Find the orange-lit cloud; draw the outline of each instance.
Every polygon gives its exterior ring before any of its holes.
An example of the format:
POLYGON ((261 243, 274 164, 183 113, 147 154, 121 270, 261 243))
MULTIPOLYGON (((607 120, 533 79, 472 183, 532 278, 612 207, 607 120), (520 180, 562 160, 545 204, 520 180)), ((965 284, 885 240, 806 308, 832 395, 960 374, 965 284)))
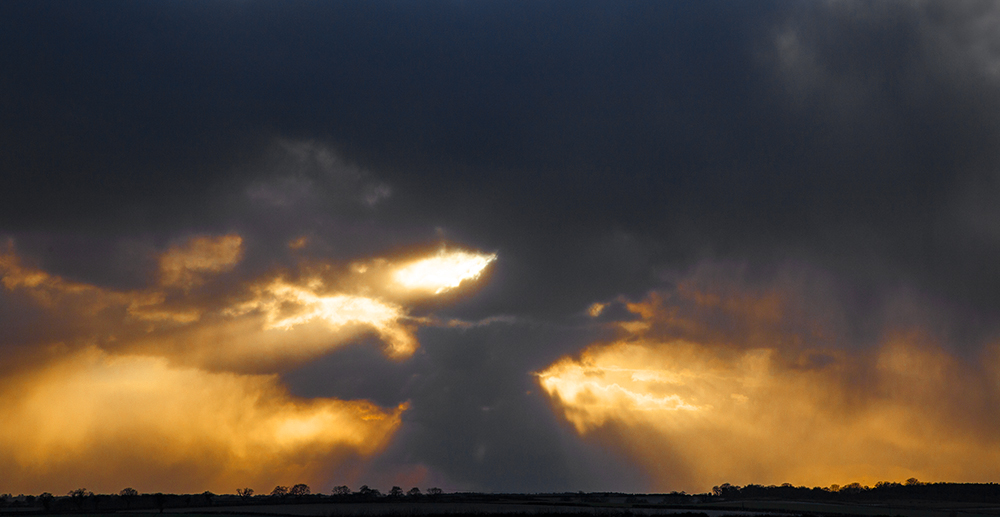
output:
POLYGON ((119 303, 123 298, 116 296, 107 296, 97 287, 67 280, 38 269, 23 265, 21 260, 13 250, 12 246, 8 246, 8 250, 0 255, 0 271, 3 286, 9 290, 25 290, 40 304, 50 308, 67 296, 94 297, 93 310, 99 310, 110 303, 119 303))
POLYGON ((181 308, 166 304, 166 297, 164 293, 155 289, 139 291, 117 291, 83 283, 68 280, 39 269, 24 265, 19 257, 11 248, 0 254, 0 277, 3 285, 7 290, 24 292, 42 306, 58 312, 73 312, 86 317, 92 317, 106 310, 124 307, 129 316, 139 320, 166 321, 185 323, 197 320, 201 314, 198 309, 190 306, 181 308))
MULTIPOLYGON (((5 292, 31 302, 68 329, 58 341, 34 348, 29 359, 3 358, 10 375, 0 380, 0 394, 6 402, 0 410, 0 485, 28 493, 65 491, 81 486, 100 491, 116 491, 128 484, 142 490, 231 492, 236 486, 266 487, 294 481, 321 484, 341 466, 380 452, 397 428, 406 405, 386 410, 363 400, 297 399, 284 390, 275 374, 367 334, 378 336, 388 357, 401 360, 416 351, 415 327, 436 322, 435 318, 410 318, 406 302, 431 292, 402 296, 390 273, 396 262, 388 258, 362 261, 373 266, 365 271, 312 262, 297 271, 275 270, 252 279, 241 279, 236 268, 245 252, 240 235, 194 237, 161 253, 156 279, 145 289, 122 291, 69 280, 29 265, 9 245, 0 254, 0 282, 5 292)), ((469 271, 460 264, 455 277, 469 278, 469 271)))
POLYGON ((320 480, 331 462, 341 457, 370 455, 382 449, 399 424, 403 407, 387 410, 363 401, 292 398, 271 375, 242 375, 171 366, 164 358, 135 356, 113 356, 92 348, 64 357, 37 370, 24 372, 0 382, 0 394, 5 402, 0 414, 0 484, 14 491, 66 491, 80 485, 111 493, 126 485, 149 490, 232 492, 234 486, 274 484, 274 479, 320 480))
MULTIPOLYGON (((101 313, 108 333, 116 336, 113 348, 130 352, 169 356, 181 363, 206 367, 257 371, 265 364, 279 368, 317 356, 369 332, 383 341, 387 355, 398 360, 410 356, 418 346, 414 333, 416 326, 434 319, 411 319, 403 302, 415 299, 412 293, 400 293, 393 273, 424 260, 420 258, 401 265, 383 258, 356 263, 345 273, 324 264, 295 281, 276 274, 238 284, 236 291, 209 298, 196 296, 198 290, 216 274, 231 270, 242 255, 241 237, 230 235, 220 237, 198 236, 160 256, 160 283, 144 290, 118 291, 66 280, 36 268, 26 267, 12 250, 0 256, 0 270, 5 288, 23 292, 65 318, 90 319, 101 313), (175 294, 172 287, 184 287, 184 294, 175 294)), ((438 266, 437 273, 444 281, 457 283, 477 276, 482 270, 470 269, 469 262, 480 261, 483 268, 496 256, 464 251, 438 252, 426 258, 438 266), (457 268, 449 274, 446 266, 455 263, 457 268)), ((415 287, 416 296, 431 296, 433 292, 415 287)))
POLYGON ((565 357, 537 374, 556 411, 581 435, 607 443, 632 458, 654 477, 654 490, 704 491, 723 482, 823 486, 852 482, 901 481, 914 476, 923 480, 975 481, 995 478, 1000 472, 1000 436, 993 430, 1000 393, 995 359, 978 369, 951 355, 920 332, 886 331, 880 345, 869 353, 851 354, 810 344, 809 336, 781 329, 779 324, 796 303, 788 293, 705 292, 688 284, 668 298, 657 295, 627 306, 640 320, 620 323, 621 338, 610 343, 596 343, 575 357, 565 357))
POLYGON ((591 317, 597 317, 601 315, 607 305, 598 302, 594 302, 587 310, 587 314, 591 317))
POLYGON ((404 322, 405 310, 400 306, 373 298, 359 295, 338 293, 323 294, 323 282, 315 278, 304 285, 295 285, 279 278, 256 289, 254 298, 228 311, 231 314, 239 315, 256 310, 265 315, 264 330, 280 329, 287 330, 318 320, 335 329, 353 325, 363 325, 374 329, 389 345, 390 355, 399 357, 411 355, 416 348, 416 340, 404 322))
POLYGON ((201 236, 190 239, 184 245, 171 248, 161 255, 159 259, 161 282, 164 286, 180 287, 188 289, 203 282, 201 274, 216 273, 230 270, 240 261, 243 252, 241 236, 235 235, 226 235, 217 237, 201 236))

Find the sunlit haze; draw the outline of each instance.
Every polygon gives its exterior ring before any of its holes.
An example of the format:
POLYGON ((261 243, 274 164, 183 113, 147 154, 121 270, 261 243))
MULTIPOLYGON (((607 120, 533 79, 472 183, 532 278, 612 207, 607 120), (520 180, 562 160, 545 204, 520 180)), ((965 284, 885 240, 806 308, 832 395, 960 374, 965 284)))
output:
MULTIPOLYGON (((869 356, 850 358, 835 350, 790 348, 788 336, 772 335, 773 346, 711 338, 711 329, 691 332, 705 322, 680 318, 678 310, 655 298, 628 306, 642 317, 643 326, 625 323, 620 341, 589 346, 577 357, 565 357, 538 373, 538 381, 556 409, 579 435, 621 450, 650 469, 658 488, 695 491, 722 478, 737 484, 779 484, 791 480, 800 485, 825 487, 851 480, 873 484, 879 480, 928 479, 969 480, 992 476, 1000 459, 1000 438, 989 435, 989 419, 977 413, 975 399, 992 400, 999 397, 1000 368, 993 361, 975 375, 920 334, 892 334, 869 356), (686 327, 691 341, 656 334, 665 327, 686 327)), ((772 301, 757 299, 731 305, 742 321, 757 329, 773 317, 782 318, 772 301)), ((731 302, 689 293, 702 306, 731 302)))
POLYGON ((60 357, 49 365, 2 381, 0 391, 7 402, 0 411, 0 459, 6 466, 2 481, 20 491, 46 487, 63 492, 81 484, 110 492, 124 482, 139 486, 156 486, 175 492, 197 492, 208 486, 216 490, 247 483, 271 483, 275 478, 316 479, 332 463, 357 455, 366 456, 381 451, 398 426, 405 407, 383 409, 367 402, 329 399, 300 400, 290 396, 274 376, 234 374, 171 366, 166 360, 152 357, 108 355, 93 348, 60 357))

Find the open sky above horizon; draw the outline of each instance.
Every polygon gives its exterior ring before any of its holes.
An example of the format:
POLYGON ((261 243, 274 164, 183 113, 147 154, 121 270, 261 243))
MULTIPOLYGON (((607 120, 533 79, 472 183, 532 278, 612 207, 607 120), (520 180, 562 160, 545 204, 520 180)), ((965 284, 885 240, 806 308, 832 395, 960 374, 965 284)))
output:
POLYGON ((594 491, 701 492, 724 482, 820 486, 886 480, 996 482, 1000 473, 1000 6, 993 1, 521 1, 5 1, 0 11, 0 492, 65 493, 69 490, 226 493, 302 483, 327 494, 336 485, 506 492, 594 491))

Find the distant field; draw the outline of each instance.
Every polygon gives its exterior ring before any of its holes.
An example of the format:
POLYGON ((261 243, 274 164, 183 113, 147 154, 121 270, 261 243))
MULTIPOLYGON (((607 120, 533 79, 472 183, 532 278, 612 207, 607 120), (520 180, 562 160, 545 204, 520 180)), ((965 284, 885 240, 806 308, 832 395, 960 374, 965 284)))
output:
POLYGON ((625 514, 636 515, 667 515, 690 514, 708 517, 721 517, 725 515, 758 515, 772 513, 765 510, 744 511, 735 509, 709 508, 695 510, 690 508, 630 508, 615 506, 592 507, 588 506, 562 505, 558 506, 509 503, 324 503, 316 504, 236 506, 228 507, 208 507, 174 510, 168 513, 183 513, 187 517, 197 514, 217 517, 221 514, 255 516, 266 515, 313 516, 334 517, 399 516, 458 516, 465 515, 476 516, 497 515, 541 517, 552 514, 561 517, 570 517, 577 515, 584 517, 604 515, 620 516, 625 514))
POLYGON ((725 508, 749 511, 767 511, 781 513, 823 515, 931 517, 997 517, 1000 513, 1000 507, 992 506, 973 505, 968 503, 932 503, 917 501, 904 501, 892 503, 882 502, 871 504, 811 502, 805 501, 751 501, 705 503, 698 505, 698 509, 720 509, 725 508))
POLYGON ((169 510, 165 513, 183 514, 187 517, 202 515, 211 517, 241 515, 252 517, 272 515, 338 517, 397 516, 450 516, 521 515, 530 517, 552 515, 560 517, 607 515, 671 515, 688 514, 709 517, 763 515, 787 515, 935 517, 1000 517, 1000 507, 963 504, 928 504, 917 502, 894 504, 844 504, 795 501, 742 501, 692 504, 681 507, 608 505, 594 506, 566 504, 558 505, 511 503, 333 503, 207 507, 169 510))
MULTIPOLYGON (((724 498, 720 496, 671 494, 451 494, 446 496, 414 498, 333 498, 320 496, 282 499, 265 497, 245 499, 224 495, 207 498, 200 495, 162 495, 156 508, 151 498, 132 502, 133 510, 127 511, 124 502, 108 497, 71 505, 66 497, 52 508, 52 515, 88 517, 153 517, 158 514, 180 517, 256 517, 277 516, 300 517, 585 517, 694 517, 759 516, 782 517, 804 516, 817 517, 1000 517, 1000 503, 894 498, 875 500, 818 501, 789 498, 724 498), (212 506, 185 506, 203 504, 211 502, 212 506)), ((47 515, 40 506, 0 508, 0 517, 31 517, 47 515)))

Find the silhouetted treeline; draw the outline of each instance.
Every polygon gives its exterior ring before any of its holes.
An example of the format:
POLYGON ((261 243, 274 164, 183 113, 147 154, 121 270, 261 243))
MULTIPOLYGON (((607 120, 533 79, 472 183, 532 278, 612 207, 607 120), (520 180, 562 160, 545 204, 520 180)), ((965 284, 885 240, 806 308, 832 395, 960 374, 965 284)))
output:
POLYGON ((627 494, 607 492, 595 493, 576 492, 539 494, 446 493, 435 487, 422 490, 416 487, 406 490, 396 485, 385 493, 365 485, 355 491, 344 485, 334 487, 327 493, 313 493, 308 485, 277 486, 267 494, 256 494, 251 488, 242 488, 229 495, 217 495, 207 491, 200 494, 141 494, 133 488, 126 488, 115 494, 96 494, 81 487, 59 497, 47 492, 37 496, 0 494, 0 510, 11 511, 34 508, 50 513, 87 513, 132 510, 169 509, 214 506, 259 505, 311 503, 422 502, 453 503, 484 503, 503 502, 535 505, 604 507, 608 506, 643 507, 684 506, 713 501, 766 500, 786 500, 840 502, 909 501, 944 501, 1000 504, 1000 483, 923 483, 911 478, 904 483, 880 482, 872 487, 854 483, 843 486, 817 487, 794 486, 790 484, 764 486, 755 484, 739 486, 726 483, 712 488, 712 493, 694 494, 675 492, 668 494, 627 494))
POLYGON ((771 485, 767 486, 752 484, 741 487, 727 483, 713 488, 713 496, 728 500, 755 499, 780 499, 836 501, 874 501, 899 500, 952 501, 994 503, 1000 503, 1000 483, 924 483, 912 478, 905 483, 883 482, 876 483, 874 487, 853 483, 843 486, 833 485, 829 487, 797 487, 787 483, 779 486, 771 485))
POLYGON ((416 487, 404 492, 402 488, 394 486, 386 494, 365 485, 355 492, 344 486, 334 487, 330 494, 313 493, 307 484, 297 484, 292 486, 277 486, 267 494, 256 494, 252 488, 237 488, 236 494, 218 495, 208 491, 198 494, 187 494, 141 493, 131 487, 123 489, 118 494, 97 494, 84 488, 75 489, 62 496, 56 496, 47 492, 37 495, 23 495, 0 494, 0 510, 10 510, 36 508, 55 513, 94 512, 109 512, 123 510, 138 510, 182 508, 213 506, 296 504, 330 502, 417 501, 438 501, 444 492, 436 487, 427 488, 425 492, 416 487))
POLYGON ((74 490, 63 496, 55 496, 47 492, 37 496, 29 495, 12 496, 8 494, 0 495, 0 509, 39 508, 46 512, 58 513, 93 512, 109 512, 122 510, 157 509, 212 506, 220 496, 207 491, 201 494, 165 494, 161 493, 141 494, 130 488, 124 489, 118 494, 97 494, 83 488, 74 490))

